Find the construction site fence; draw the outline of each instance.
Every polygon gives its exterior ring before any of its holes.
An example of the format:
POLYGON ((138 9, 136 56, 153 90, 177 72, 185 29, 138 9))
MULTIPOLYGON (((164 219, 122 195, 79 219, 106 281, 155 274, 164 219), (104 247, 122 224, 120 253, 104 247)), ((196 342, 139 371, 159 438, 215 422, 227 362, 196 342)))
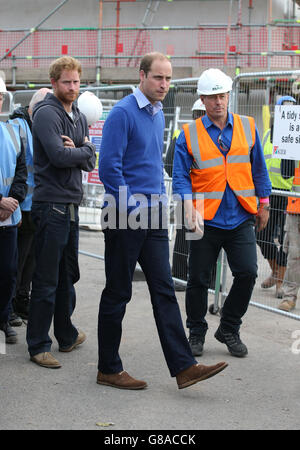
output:
MULTIPOLYGON (((233 87, 230 97, 230 111, 240 114, 254 116, 261 140, 265 131, 270 127, 270 122, 276 101, 282 95, 293 95, 299 104, 300 91, 298 80, 300 76, 300 70, 294 71, 245 73, 235 77, 233 83, 233 87)), ((164 158, 170 144, 174 130, 181 129, 182 124, 192 120, 191 108, 197 97, 197 78, 188 78, 173 81, 169 92, 164 101, 164 111, 166 119, 166 124, 164 140, 164 158)), ((282 299, 276 297, 275 285, 269 289, 263 289, 261 285, 262 281, 269 276, 271 271, 268 263, 268 259, 263 256, 261 248, 269 243, 269 237, 262 237, 257 243, 258 269, 258 276, 251 301, 251 305, 295 319, 300 320, 299 308, 292 312, 284 312, 277 308, 282 299)), ((95 176, 92 182, 85 180, 84 185, 84 196, 80 208, 80 227, 92 230, 101 230, 100 224, 101 206, 103 202, 104 188, 99 179, 95 176)), ((220 311, 232 282, 232 278, 225 253, 221 251, 213 275, 213 283, 210 288, 210 292, 214 295, 214 301, 210 308, 210 312, 215 313, 220 311)), ((171 255, 171 263, 176 253, 182 258, 182 275, 173 276, 175 280, 186 286, 186 271, 187 251, 186 244, 183 249, 178 248, 173 252, 175 238, 177 232, 175 218, 176 205, 173 200, 172 191, 172 178, 165 172, 165 182, 169 200, 169 232, 171 255)), ((121 85, 119 86, 91 87, 87 88, 96 94, 101 100, 103 104, 103 115, 101 119, 102 124, 115 103, 126 95, 134 91, 135 85, 121 85)), ((7 94, 6 102, 8 110, 12 111, 16 105, 26 105, 34 91, 23 90, 7 94)), ((277 221, 274 225, 274 234, 271 241, 279 248, 282 244, 282 235, 277 221)), ((277 217, 281 212, 281 216, 285 221, 286 213, 286 202, 282 201, 282 205, 276 206, 277 217)), ((272 193, 286 199, 289 193, 285 191, 279 191, 273 190, 272 193)), ((103 259, 101 254, 82 252, 96 258, 103 259)), ((98 152, 101 145, 101 127, 98 142, 98 152)), ((1 121, 5 119, 5 113, 0 116, 1 121)), ((97 166, 94 174, 98 174, 97 166)))
MULTIPOLYGON (((256 122, 261 141, 265 132, 270 126, 270 122, 277 99, 283 95, 293 95, 299 104, 299 84, 297 80, 300 76, 300 70, 296 71, 262 72, 242 74, 234 78, 233 89, 230 96, 230 110, 239 114, 253 116, 256 122)), ((271 236, 260 235, 257 240, 258 276, 250 304, 259 308, 295 319, 300 320, 300 311, 287 312, 277 309, 282 299, 276 297, 276 288, 265 289, 261 287, 262 282, 270 275, 271 271, 267 258, 264 257, 261 249, 271 245, 270 241, 279 248, 283 243, 284 232, 279 227, 284 225, 286 214, 286 204, 289 193, 285 191, 272 190, 272 194, 282 198, 282 203, 277 204, 270 213, 270 227, 274 230, 271 236), (280 215, 282 222, 277 219, 280 215)), ((181 129, 182 124, 192 120, 191 109, 194 102, 197 98, 197 78, 174 80, 172 86, 164 102, 164 110, 166 118, 164 157, 170 143, 174 130, 181 129)), ((176 204, 174 204, 172 194, 172 178, 165 172, 165 178, 166 189, 169 197, 169 233, 171 253, 171 263, 177 257, 181 262, 182 267, 177 268, 175 276, 173 271, 174 280, 180 284, 186 285, 187 263, 188 252, 186 243, 181 247, 173 248, 177 233, 175 219, 176 204)), ((209 290, 214 299, 209 309, 211 313, 215 314, 220 312, 232 282, 232 276, 227 262, 226 253, 222 251, 213 272, 211 285, 209 290)), ((100 208, 97 212, 97 223, 100 228, 100 208)), ((95 202, 94 192, 89 196, 90 202, 95 202)), ((105 192, 102 186, 100 197, 105 192)), ((95 187, 88 187, 88 189, 95 189, 95 187)))
POLYGON ((0 69, 8 69, 12 71, 12 79, 15 83, 17 75, 23 69, 35 69, 48 68, 50 61, 64 55, 72 55, 81 61, 84 69, 95 69, 95 81, 100 81, 100 68, 138 67, 141 57, 146 53, 156 50, 170 56, 174 67, 179 66, 198 68, 216 67, 247 70, 251 67, 264 70, 272 70, 280 68, 293 69, 299 67, 300 57, 300 23, 276 23, 251 25, 243 24, 227 26, 229 24, 201 24, 197 26, 176 26, 140 27, 130 24, 116 27, 108 26, 100 28, 24 29, 13 29, 1 30, 0 49, 0 69))

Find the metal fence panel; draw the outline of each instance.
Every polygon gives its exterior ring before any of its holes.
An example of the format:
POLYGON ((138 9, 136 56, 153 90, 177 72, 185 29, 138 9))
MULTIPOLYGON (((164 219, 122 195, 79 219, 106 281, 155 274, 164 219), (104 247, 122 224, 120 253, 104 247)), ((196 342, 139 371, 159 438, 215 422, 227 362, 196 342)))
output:
MULTIPOLYGON (((299 86, 298 79, 300 75, 300 71, 286 71, 282 72, 267 72, 243 74, 235 78, 230 99, 230 111, 240 114, 254 116, 262 142, 266 130, 270 127, 270 123, 277 99, 284 94, 294 96, 299 104, 299 86)), ((271 208, 268 229, 274 230, 271 235, 265 231, 257 235, 258 275, 251 302, 252 305, 296 319, 300 321, 300 315, 297 311, 292 313, 279 310, 278 306, 281 301, 280 294, 275 285, 268 288, 260 287, 271 272, 269 261, 273 257, 271 252, 276 248, 282 248, 284 235, 283 227, 285 222, 288 192, 273 189, 271 199, 271 208)), ((191 106, 197 98, 196 89, 197 79, 176 80, 170 93, 169 106, 169 115, 173 114, 174 129, 181 128, 182 124, 191 120, 191 106), (173 111, 171 105, 175 107, 175 114, 173 111)), ((227 263, 226 253, 217 260, 221 270, 217 272, 217 277, 212 273, 212 288, 215 295, 215 299, 209 310, 213 313, 218 312, 222 306, 232 282, 232 276, 227 263)), ((186 284, 187 258, 187 246, 183 239, 174 235, 172 230, 171 237, 178 241, 173 250, 173 275, 179 280, 186 284)), ((284 269, 274 277, 279 281, 284 278, 284 269)), ((280 175, 272 174, 275 178, 280 175)), ((281 264, 283 268, 286 261, 281 264)))
MULTIPOLYGON (((71 28, 51 29, 41 28, 32 30, 24 29, 17 30, 13 29, 1 30, 0 53, 1 68, 14 71, 13 79, 21 74, 21 70, 35 70, 38 75, 40 69, 47 69, 50 61, 62 55, 72 55, 81 61, 84 69, 139 67, 140 58, 145 54, 154 50, 160 51, 170 56, 174 67, 185 67, 199 69, 213 66, 221 68, 251 70, 250 68, 270 70, 283 67, 291 70, 299 67, 300 31, 300 23, 294 23, 276 23, 251 25, 245 24, 231 25, 229 29, 227 24, 199 24, 199 26, 175 26, 139 27, 134 24, 125 24, 121 26, 104 26, 100 28, 71 28)), ((95 69, 92 76, 97 77, 95 69)))
MULTIPOLYGON (((273 282, 289 281, 285 275, 290 252, 285 252, 284 244, 286 215, 286 209, 289 192, 279 188, 281 176, 280 170, 268 169, 273 187, 270 199, 271 209, 269 222, 265 230, 257 234, 258 276, 251 303, 256 306, 300 320, 300 314, 297 310, 291 314, 278 309, 282 295, 281 289, 277 289, 273 282), (275 280, 268 278, 272 272, 272 267, 275 280), (277 259, 275 271, 271 264, 277 259)), ((261 140, 263 142, 267 132, 273 122, 274 107, 278 99, 284 95, 290 95, 294 97, 299 105, 299 91, 297 79, 300 74, 300 70, 294 71, 246 73, 236 77, 233 86, 233 109, 236 113, 253 116, 256 121, 261 140)), ((229 286, 231 276, 228 274, 226 287, 229 286)), ((287 190, 291 186, 285 185, 287 190)))
MULTIPOLYGON (((261 138, 270 124, 270 118, 277 98, 282 95, 293 95, 299 103, 299 83, 300 71, 286 71, 284 72, 267 72, 243 74, 235 77, 230 100, 231 106, 231 111, 241 114, 250 115, 255 118, 261 138)), ((170 141, 170 137, 174 129, 181 128, 182 124, 192 119, 191 108, 194 102, 198 97, 196 91, 198 78, 175 80, 164 102, 164 110, 166 117, 165 152, 170 141)), ((261 284, 270 273, 268 259, 263 256, 261 248, 270 245, 267 238, 262 235, 257 239, 258 267, 258 277, 252 298, 251 304, 270 311, 282 314, 300 321, 300 316, 297 311, 293 313, 287 313, 277 309, 278 304, 281 300, 276 297, 276 287, 262 288, 261 284)), ((80 209, 81 213, 81 225, 100 230, 100 208, 104 190, 102 184, 86 183, 84 187, 84 197, 80 209)), ((232 281, 232 277, 227 264, 226 255, 221 254, 212 277, 211 292, 215 292, 215 301, 209 310, 213 313, 217 312, 223 303, 232 281)), ((134 86, 123 86, 101 87, 89 88, 102 100, 104 108, 103 120, 118 99, 133 91, 134 86)), ((187 265, 187 251, 186 242, 181 242, 172 255, 174 265, 174 258, 179 260, 177 273, 173 272, 173 277, 183 284, 186 284, 187 265)), ((174 212, 176 206, 172 202, 171 177, 166 175, 166 182, 169 196, 170 214, 170 235, 172 251, 176 239, 175 232, 174 212)), ((287 192, 273 190, 272 194, 277 194, 282 200, 276 204, 272 205, 272 209, 275 214, 270 223, 279 229, 276 219, 276 214, 285 217, 285 212, 287 192)), ((272 246, 280 247, 282 243, 282 237, 278 231, 274 236, 272 246)), ((16 91, 13 98, 14 102, 18 103, 24 92, 16 91)))

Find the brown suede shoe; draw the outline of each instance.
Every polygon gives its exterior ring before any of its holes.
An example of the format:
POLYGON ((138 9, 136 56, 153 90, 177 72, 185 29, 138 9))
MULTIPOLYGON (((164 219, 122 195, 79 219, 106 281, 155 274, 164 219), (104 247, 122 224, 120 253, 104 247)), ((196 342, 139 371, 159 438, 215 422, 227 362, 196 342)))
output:
POLYGON ((147 383, 141 380, 137 380, 132 377, 125 371, 119 373, 111 374, 104 374, 99 371, 97 377, 97 383, 121 389, 136 390, 143 389, 147 387, 147 383))
POLYGON ((54 358, 50 352, 43 352, 30 357, 30 360, 39 365, 43 367, 49 368, 56 369, 61 367, 61 364, 54 358))
POLYGON ((278 305, 278 309, 288 312, 292 311, 295 307, 296 306, 296 302, 291 300, 284 300, 278 305))
POLYGON ((75 340, 74 344, 67 348, 59 348, 59 351, 62 352, 70 352, 79 345, 83 343, 86 339, 86 336, 84 332, 80 331, 79 332, 76 341, 75 340))
POLYGON ((207 366, 199 364, 192 365, 191 367, 180 372, 176 377, 178 388, 182 389, 192 385, 198 382, 209 378, 215 375, 220 372, 226 368, 228 364, 225 362, 221 362, 211 366, 207 366))

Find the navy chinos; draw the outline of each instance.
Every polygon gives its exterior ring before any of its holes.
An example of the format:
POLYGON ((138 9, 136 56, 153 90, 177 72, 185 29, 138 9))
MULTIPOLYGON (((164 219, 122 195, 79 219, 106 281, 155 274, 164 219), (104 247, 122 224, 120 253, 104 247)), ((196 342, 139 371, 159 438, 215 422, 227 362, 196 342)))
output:
POLYGON ((175 294, 169 260, 169 253, 168 230, 161 227, 154 229, 120 229, 116 226, 116 229, 105 229, 105 258, 106 284, 100 300, 98 325, 99 357, 98 370, 105 374, 119 373, 124 369, 119 353, 122 331, 122 321, 126 310, 126 306, 132 297, 132 281, 136 263, 139 263, 145 275, 150 294, 154 317, 162 348, 171 376, 175 376, 181 371, 197 363, 192 355, 184 329, 180 311, 175 294))

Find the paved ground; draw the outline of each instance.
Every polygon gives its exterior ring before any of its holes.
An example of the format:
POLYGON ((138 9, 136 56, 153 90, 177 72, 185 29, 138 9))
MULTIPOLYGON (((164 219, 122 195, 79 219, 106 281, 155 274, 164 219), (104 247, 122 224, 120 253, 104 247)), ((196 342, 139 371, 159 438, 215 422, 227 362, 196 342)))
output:
MULTIPOLYGON (((212 337, 219 323, 219 315, 208 315, 209 329, 204 356, 198 359, 207 364, 225 360, 229 363, 228 368, 219 375, 184 390, 178 390, 175 380, 170 377, 159 343, 145 281, 134 281, 133 298, 128 307, 124 322, 121 355, 126 369, 135 376, 147 380, 149 387, 144 391, 125 391, 97 385, 95 381, 97 372, 97 320, 99 297, 104 284, 104 266, 103 261, 80 254, 81 279, 77 285, 78 302, 73 322, 87 333, 88 340, 71 353, 59 353, 55 339, 53 345, 53 353, 62 364, 62 369, 52 370, 41 368, 30 362, 25 343, 26 325, 18 329, 19 341, 17 345, 6 346, 6 354, 0 354, 0 430, 109 430, 116 433, 120 430, 187 430, 221 429, 225 430, 256 429, 299 429, 300 406, 299 401, 300 383, 299 379, 300 357, 300 330, 299 321, 250 306, 244 321, 241 335, 249 349, 249 355, 243 359, 231 357, 224 346, 212 337), (114 423, 105 429, 100 425, 114 423)), ((103 255, 102 233, 81 231, 80 249, 103 255)), ((178 293, 178 299, 184 318, 184 293, 178 293)))

